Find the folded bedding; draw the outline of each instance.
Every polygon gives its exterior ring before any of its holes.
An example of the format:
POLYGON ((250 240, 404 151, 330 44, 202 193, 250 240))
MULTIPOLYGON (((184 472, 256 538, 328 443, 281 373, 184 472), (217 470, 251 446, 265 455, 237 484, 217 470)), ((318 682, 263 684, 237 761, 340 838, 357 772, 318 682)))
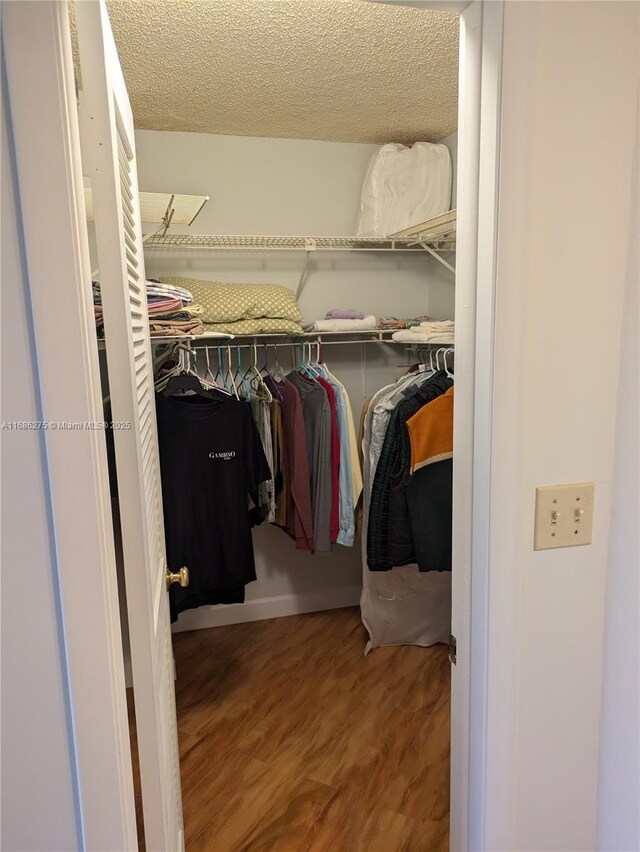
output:
POLYGON ((224 323, 265 318, 287 320, 295 324, 302 320, 294 292, 283 285, 271 284, 251 284, 229 283, 168 276, 161 279, 162 285, 166 287, 183 288, 192 294, 195 302, 203 307, 202 319, 204 323, 224 323))
POLYGON ((432 321, 428 322, 421 322, 419 325, 411 327, 411 331, 415 333, 424 334, 453 333, 455 326, 454 321, 432 321))
POLYGON ((149 312, 149 319, 168 319, 178 317, 181 319, 187 319, 196 318, 202 321, 201 314, 202 311, 199 305, 190 305, 186 307, 179 303, 179 306, 173 307, 167 310, 149 312))
MULTIPOLYGON (((195 335, 202 334, 204 330, 200 316, 203 311, 202 307, 193 303, 193 294, 185 288, 177 286, 166 286, 154 280, 145 280, 145 286, 150 333, 152 336, 185 335, 195 335)), ((103 311, 101 299, 101 286, 99 281, 92 281, 95 323, 98 332, 101 336, 103 332, 103 311)))
POLYGON ((150 314, 149 318, 150 322, 161 321, 165 322, 172 321, 187 321, 197 319, 200 323, 201 321, 199 317, 194 317, 191 312, 185 309, 156 314, 150 314))
POLYGON ((149 315, 154 315, 180 310, 183 306, 182 300, 173 298, 169 299, 163 299, 160 301, 149 302, 147 307, 149 315))
POLYGON ((452 345, 454 342, 454 336, 453 332, 432 333, 416 331, 413 329, 400 330, 393 333, 392 338, 394 341, 412 344, 421 343, 439 343, 452 345))
POLYGON ((163 336, 200 335, 205 331, 202 322, 198 319, 176 320, 178 319, 164 320, 150 317, 149 322, 150 336, 163 336))
POLYGON ((176 285, 170 285, 162 283, 156 279, 146 279, 146 287, 147 297, 176 298, 181 300, 182 302, 189 303, 193 301, 193 294, 187 288, 176 285))
POLYGON ((377 321, 375 315, 369 315, 361 319, 328 319, 312 321, 304 324, 305 331, 312 332, 359 331, 374 330, 377 328, 377 321))

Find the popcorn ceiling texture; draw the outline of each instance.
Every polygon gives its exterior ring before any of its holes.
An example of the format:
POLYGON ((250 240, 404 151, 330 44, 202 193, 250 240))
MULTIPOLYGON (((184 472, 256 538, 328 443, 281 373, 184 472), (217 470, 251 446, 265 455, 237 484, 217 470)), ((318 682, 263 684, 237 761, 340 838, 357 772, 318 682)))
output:
POLYGON ((143 129, 202 132, 229 135, 298 138, 371 143, 437 141, 457 128, 458 17, 452 14, 352 0, 106 0, 137 126, 143 129))

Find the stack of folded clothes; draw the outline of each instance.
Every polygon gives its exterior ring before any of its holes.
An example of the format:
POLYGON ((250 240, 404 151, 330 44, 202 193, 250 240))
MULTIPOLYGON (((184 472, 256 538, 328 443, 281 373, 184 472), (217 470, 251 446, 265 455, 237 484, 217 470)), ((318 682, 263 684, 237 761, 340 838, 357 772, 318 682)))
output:
MULTIPOLYGON (((193 294, 184 288, 166 286, 155 280, 151 279, 146 281, 146 291, 150 332, 151 336, 173 336, 196 335, 202 334, 204 330, 201 318, 202 308, 193 303, 193 294)), ((98 332, 101 337, 104 333, 103 324, 103 314, 100 284, 92 281, 95 320, 98 332)))
POLYGON ((92 281, 92 288, 94 308, 94 314, 97 332, 99 337, 104 337, 103 314, 101 299, 100 284, 96 281, 92 281))
POLYGON ((188 290, 202 309, 200 316, 205 332, 252 336, 258 334, 301 334, 303 330, 300 324, 302 318, 293 292, 285 286, 273 284, 239 284, 183 278, 172 276, 161 278, 161 284, 166 287, 181 288, 188 290))
POLYGON ((146 281, 150 336, 169 336, 198 335, 204 333, 204 328, 201 317, 203 310, 201 306, 194 304, 193 294, 186 288, 164 284, 154 279, 146 281))
POLYGON ((391 316, 382 316, 378 318, 378 328, 385 330, 403 330, 420 325, 421 322, 428 322, 432 321, 432 317, 426 315, 422 315, 417 317, 402 319, 391 316))
POLYGON ((419 325, 415 325, 408 329, 396 331, 392 336, 393 340, 408 343, 433 343, 454 344, 455 323, 452 321, 423 321, 419 325))

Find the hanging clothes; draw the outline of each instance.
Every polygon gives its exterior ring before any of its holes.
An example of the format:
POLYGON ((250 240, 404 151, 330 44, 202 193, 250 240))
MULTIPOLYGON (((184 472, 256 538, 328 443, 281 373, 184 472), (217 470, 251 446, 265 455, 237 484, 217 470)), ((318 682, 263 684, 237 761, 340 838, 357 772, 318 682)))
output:
POLYGON ((353 498, 355 493, 354 482, 354 467, 352 461, 352 453, 355 453, 355 465, 359 482, 358 497, 361 486, 361 477, 359 465, 357 459, 357 448, 355 444, 355 432, 348 395, 343 385, 329 372, 324 363, 321 367, 328 383, 332 386, 335 395, 338 432, 339 463, 338 472, 338 529, 336 542, 344 546, 353 546, 355 535, 355 505, 358 500, 353 498))
POLYGON ((386 571, 397 565, 404 565, 415 561, 412 532, 405 492, 409 471, 408 459, 402 458, 403 436, 407 420, 423 406, 448 390, 453 383, 443 370, 424 378, 419 376, 406 388, 407 398, 400 400, 390 414, 372 488, 367 543, 367 561, 369 569, 375 571, 386 571))
POLYGON ((320 374, 315 379, 325 391, 329 402, 331 423, 331 508, 330 537, 331 543, 336 543, 340 527, 340 514, 339 505, 340 501, 339 484, 340 454, 340 444, 336 397, 336 393, 332 384, 320 374))
POLYGON ((272 470, 274 481, 275 511, 273 522, 280 526, 286 525, 286 494, 288 486, 284 468, 284 440, 282 420, 282 410, 281 401, 274 397, 270 405, 273 465, 272 470))
POLYGON ((277 384, 282 397, 281 407, 283 431, 283 463, 284 479, 287 485, 285 500, 286 519, 284 528, 295 541, 297 549, 314 550, 315 546, 313 513, 310 484, 309 453, 307 446, 307 438, 301 398, 294 384, 285 378, 277 384))
POLYGON ((331 526, 333 499, 331 462, 332 454, 331 444, 332 422, 329 400, 326 392, 319 383, 303 377, 294 370, 286 377, 299 394, 304 418, 308 459, 311 500, 313 512, 313 523, 315 550, 328 553, 331 549, 331 526))
MULTIPOLYGON (((434 571, 420 572, 415 562, 393 566, 393 570, 370 571, 367 562, 367 547, 370 531, 376 522, 370 515, 373 488, 379 465, 383 465, 380 477, 386 469, 388 512, 397 512, 399 494, 394 490, 402 485, 406 506, 411 454, 406 445, 409 439, 407 415, 411 409, 405 402, 411 400, 422 410, 431 403, 416 395, 426 393, 430 380, 436 381, 430 393, 438 386, 437 375, 422 367, 403 376, 396 382, 381 389, 364 405, 361 418, 363 476, 361 545, 363 566, 363 586, 361 598, 362 621, 369 635, 366 651, 378 646, 408 644, 426 646, 446 641, 450 631, 451 603, 451 573, 434 571), (381 455, 391 417, 398 406, 402 406, 396 415, 396 429, 402 439, 395 442, 394 464, 389 464, 381 455)), ((391 522, 386 527, 386 548, 406 546, 407 516, 405 511, 404 520, 397 528, 391 522)), ((412 526, 409 533, 412 548, 416 548, 412 526)))
MULTIPOLYGON (((269 469, 273 471, 274 467, 270 407, 269 402, 252 393, 250 399, 251 412, 261 441, 269 469)), ((260 484, 258 495, 258 505, 265 519, 272 523, 275 519, 276 504, 275 499, 275 486, 273 478, 260 484)))
MULTIPOLYGON (((352 408, 349 396, 345 387, 335 375, 329 370, 325 363, 324 368, 328 377, 341 392, 342 401, 344 405, 344 417, 343 422, 346 426, 346 439, 348 443, 349 450, 348 454, 353 508, 357 506, 362 490, 362 474, 361 461, 359 455, 359 444, 357 440, 352 408)), ((343 429, 341 425, 341 448, 343 440, 343 429)))
POLYGON ((185 564, 190 570, 190 584, 186 589, 172 584, 170 591, 171 618, 174 622, 180 612, 206 604, 227 604, 244 602, 246 584, 256 579, 248 498, 257 506, 259 485, 273 478, 248 404, 229 397, 204 398, 198 395, 177 397, 158 394, 156 400, 160 462, 168 568, 174 572, 185 564))
POLYGON ((452 571, 452 534, 453 412, 454 390, 451 386, 446 392, 419 410, 406 424, 410 439, 410 464, 411 474, 406 492, 409 513, 417 563, 420 571, 452 571))

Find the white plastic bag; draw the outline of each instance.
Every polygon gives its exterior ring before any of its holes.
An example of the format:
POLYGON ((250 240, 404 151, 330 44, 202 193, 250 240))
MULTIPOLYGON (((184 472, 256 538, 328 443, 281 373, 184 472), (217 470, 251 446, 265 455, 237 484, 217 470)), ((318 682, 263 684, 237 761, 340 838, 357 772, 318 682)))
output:
POLYGON ((363 573, 363 587, 361 599, 361 618, 370 636, 364 652, 383 645, 414 645, 426 647, 438 643, 447 643, 451 627, 451 572, 419 572, 416 564, 393 568, 390 572, 370 572, 365 562, 363 573))
POLYGON ((452 185, 452 167, 450 153, 446 145, 419 142, 410 147, 394 143, 382 146, 370 160, 362 190, 356 235, 384 237, 442 214, 450 209, 452 185))

